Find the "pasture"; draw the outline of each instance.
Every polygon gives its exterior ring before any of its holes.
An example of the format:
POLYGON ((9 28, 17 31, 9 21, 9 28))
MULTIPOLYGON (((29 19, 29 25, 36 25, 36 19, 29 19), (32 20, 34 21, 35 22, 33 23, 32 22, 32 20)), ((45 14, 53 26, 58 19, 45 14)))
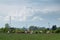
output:
POLYGON ((0 33, 0 40, 60 40, 60 34, 20 34, 12 33, 8 34, 4 33, 0 33))

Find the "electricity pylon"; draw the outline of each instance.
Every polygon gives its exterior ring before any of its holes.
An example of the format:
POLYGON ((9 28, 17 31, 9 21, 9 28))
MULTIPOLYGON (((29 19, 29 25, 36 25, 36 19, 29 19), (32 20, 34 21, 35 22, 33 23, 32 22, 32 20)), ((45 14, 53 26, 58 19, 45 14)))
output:
POLYGON ((48 21, 48 26, 50 29, 50 23, 48 21))
POLYGON ((10 28, 11 26, 11 16, 9 17, 10 21, 10 28))

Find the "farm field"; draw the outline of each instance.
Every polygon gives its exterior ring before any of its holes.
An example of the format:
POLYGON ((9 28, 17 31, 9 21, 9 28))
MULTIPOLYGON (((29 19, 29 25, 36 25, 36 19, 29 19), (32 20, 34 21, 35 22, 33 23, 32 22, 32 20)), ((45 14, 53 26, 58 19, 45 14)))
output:
POLYGON ((0 33, 0 40, 60 40, 60 34, 14 34, 10 33, 12 34, 0 33))

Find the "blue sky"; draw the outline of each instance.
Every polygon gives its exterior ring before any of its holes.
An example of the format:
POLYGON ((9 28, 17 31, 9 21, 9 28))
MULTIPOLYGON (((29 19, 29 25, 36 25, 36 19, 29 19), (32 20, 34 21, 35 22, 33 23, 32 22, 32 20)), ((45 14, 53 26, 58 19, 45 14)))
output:
POLYGON ((50 24, 50 28, 53 24, 54 26, 56 24, 59 28, 60 24, 60 0, 0 0, 0 27, 4 27, 5 23, 9 23, 10 25, 10 21, 9 17, 11 16, 11 26, 14 27, 20 28, 23 27, 27 27, 27 28, 31 25, 33 25, 41 27, 49 27, 48 24, 49 22, 50 24))

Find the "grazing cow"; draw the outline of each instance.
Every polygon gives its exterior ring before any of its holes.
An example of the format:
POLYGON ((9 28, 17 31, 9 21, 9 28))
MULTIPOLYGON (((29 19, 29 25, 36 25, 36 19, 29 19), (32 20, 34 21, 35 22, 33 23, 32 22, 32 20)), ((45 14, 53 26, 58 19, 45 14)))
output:
POLYGON ((26 35, 28 32, 29 31, 25 31, 26 35))
POLYGON ((32 31, 25 31, 26 34, 32 34, 34 32, 32 31))
POLYGON ((27 31, 24 32, 27 34, 27 31))
POLYGON ((51 32, 49 31, 45 32, 48 34, 51 32))
POLYGON ((33 31, 30 31, 30 34, 33 34, 33 31))
POLYGON ((43 33, 43 31, 38 32, 41 33, 43 33))
POLYGON ((6 32, 9 33, 10 33, 10 31, 6 32))

